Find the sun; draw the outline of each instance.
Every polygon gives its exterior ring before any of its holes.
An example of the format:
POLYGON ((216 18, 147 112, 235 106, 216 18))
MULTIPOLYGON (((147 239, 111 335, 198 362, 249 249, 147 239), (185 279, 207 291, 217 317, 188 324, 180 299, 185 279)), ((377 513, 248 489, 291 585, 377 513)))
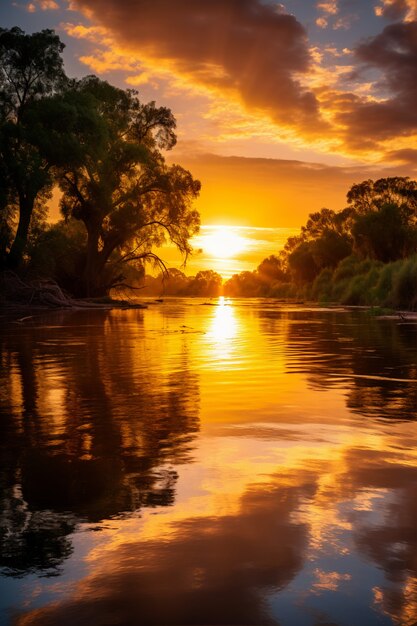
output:
POLYGON ((214 226, 205 228, 205 232, 199 236, 199 244, 206 255, 214 259, 229 259, 235 257, 245 250, 248 244, 247 239, 236 233, 233 226, 214 226))

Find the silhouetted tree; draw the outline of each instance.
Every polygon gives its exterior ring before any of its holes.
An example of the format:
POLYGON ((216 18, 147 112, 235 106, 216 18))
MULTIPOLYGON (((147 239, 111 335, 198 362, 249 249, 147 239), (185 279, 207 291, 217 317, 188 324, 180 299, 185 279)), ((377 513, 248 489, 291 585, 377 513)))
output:
POLYGON ((51 186, 52 182, 50 170, 51 165, 39 151, 33 119, 30 114, 33 103, 54 93, 64 84, 65 78, 61 54, 64 46, 52 30, 47 29, 29 36, 17 26, 11 29, 0 29, 0 186, 2 190, 0 196, 0 219, 2 224, 0 246, 0 262, 12 268, 18 267, 21 262, 27 242, 32 215, 41 193, 47 191, 51 186), (18 212, 17 229, 12 242, 13 217, 18 212))
POLYGON ((265 259, 258 265, 257 269, 257 273, 260 281, 268 285, 274 282, 279 281, 284 281, 286 278, 286 274, 283 268, 283 264, 281 259, 274 255, 270 255, 269 257, 265 259))
POLYGON ((359 214, 366 214, 373 211, 377 211, 387 204, 392 204, 402 208, 414 215, 414 219, 417 219, 417 181, 410 180, 408 177, 387 177, 374 181, 370 179, 358 184, 353 185, 347 194, 347 199, 350 206, 359 214))
POLYGON ((303 241, 289 254, 288 261, 290 268, 296 281, 301 282, 311 282, 318 275, 320 268, 315 262, 313 253, 314 243, 305 241, 303 241))
POLYGON ((351 229, 354 242, 355 251, 362 256, 373 258, 384 262, 388 262, 408 256, 416 251, 417 247, 417 182, 406 177, 379 178, 377 181, 367 180, 352 186, 347 195, 348 201, 355 212, 351 229))
POLYGON ((262 295, 262 285, 256 272, 245 271, 238 274, 234 274, 224 285, 224 291, 225 295, 238 297, 236 296, 258 297, 262 295))
POLYGON ((197 273, 196 276, 191 279, 187 287, 187 295, 204 296, 209 296, 213 297, 219 295, 222 283, 222 278, 219 274, 212 270, 204 270, 197 273))
MULTIPOLYGON (((200 183, 192 178, 190 173, 177 165, 167 166, 160 150, 170 150, 176 144, 175 119, 169 109, 156 107, 154 102, 142 105, 134 91, 118 89, 92 75, 75 83, 58 105, 66 112, 71 123, 71 133, 67 140, 69 148, 66 162, 59 167, 59 183, 63 192, 61 207, 64 215, 83 222, 88 233, 83 266, 78 283, 73 290, 79 295, 93 296, 106 294, 110 288, 124 282, 123 264, 130 262, 142 266, 145 260, 161 261, 152 250, 169 240, 187 257, 191 250, 189 239, 199 229, 199 214, 190 206, 200 189, 200 183)), ((57 120, 51 123, 50 133, 55 133, 60 126, 57 120)))
POLYGON ((362 256, 376 259, 386 263, 409 256, 417 250, 417 228, 410 223, 408 211, 394 204, 385 204, 379 210, 356 216, 352 230, 355 250, 362 256))

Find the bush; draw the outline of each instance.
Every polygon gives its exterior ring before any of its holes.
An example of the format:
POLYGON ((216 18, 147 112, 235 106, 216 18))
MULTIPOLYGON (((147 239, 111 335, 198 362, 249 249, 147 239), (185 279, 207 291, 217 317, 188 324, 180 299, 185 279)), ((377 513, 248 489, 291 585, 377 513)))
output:
POLYGON ((63 287, 71 291, 72 286, 80 276, 80 270, 86 242, 86 235, 81 223, 74 220, 61 221, 51 226, 38 237, 36 244, 31 252, 30 267, 31 273, 41 277, 50 277, 54 279, 63 287))
POLYGON ((381 269, 381 263, 369 261, 360 263, 358 267, 359 271, 358 275, 353 278, 349 281, 343 294, 340 300, 342 304, 356 305, 360 305, 364 306, 377 304, 379 302, 376 299, 375 288, 379 281, 381 269), (360 269, 368 271, 360 271, 360 269))
POLYGON ((312 298, 321 302, 328 302, 332 300, 333 284, 333 271, 328 268, 322 270, 313 283, 311 292, 312 298))
POLYGON ((400 308, 411 310, 416 310, 417 306, 417 257, 414 256, 402 263, 400 268, 393 281, 392 297, 393 307, 400 308))

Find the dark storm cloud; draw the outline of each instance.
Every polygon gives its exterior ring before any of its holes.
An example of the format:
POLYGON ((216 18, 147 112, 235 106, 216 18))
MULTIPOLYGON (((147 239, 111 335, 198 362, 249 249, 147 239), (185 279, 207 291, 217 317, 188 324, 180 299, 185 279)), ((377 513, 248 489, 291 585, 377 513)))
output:
POLYGON ((359 147, 364 144, 364 137, 370 144, 396 137, 407 136, 417 133, 417 22, 389 24, 381 33, 358 46, 355 52, 357 61, 366 68, 380 72, 381 77, 376 84, 380 93, 386 96, 378 101, 366 102, 358 97, 353 98, 346 106, 343 112, 338 115, 338 120, 347 126, 349 131, 348 144, 359 147))
POLYGON ((153 60, 167 60, 173 63, 175 71, 189 76, 197 83, 202 83, 214 89, 222 89, 226 93, 234 89, 247 107, 265 112, 274 120, 285 125, 307 127, 319 121, 318 105, 315 96, 301 85, 297 76, 309 72, 311 61, 305 29, 294 16, 283 13, 281 7, 263 4, 258 0, 169 0, 77 0, 76 4, 79 8, 92 14, 93 18, 111 31, 120 43, 153 60))

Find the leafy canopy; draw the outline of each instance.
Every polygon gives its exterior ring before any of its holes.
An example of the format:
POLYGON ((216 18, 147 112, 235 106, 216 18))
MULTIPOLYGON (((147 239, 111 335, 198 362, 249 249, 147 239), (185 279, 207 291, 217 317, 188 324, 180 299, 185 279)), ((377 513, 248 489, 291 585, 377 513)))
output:
POLYGON ((67 131, 59 144, 63 148, 55 148, 55 160, 59 167, 59 183, 63 193, 61 208, 65 218, 72 217, 84 223, 88 234, 85 264, 80 289, 90 295, 104 292, 123 279, 122 263, 131 262, 142 264, 146 260, 161 261, 152 250, 170 240, 186 257, 191 251, 189 239, 199 229, 199 215, 191 206, 200 191, 200 182, 194 180, 189 172, 177 165, 167 166, 162 151, 171 149, 176 144, 175 120, 170 110, 164 107, 156 107, 154 102, 142 104, 133 90, 121 90, 93 76, 74 82, 61 99, 50 100, 50 108, 56 112, 44 110, 43 126, 49 127, 45 137, 44 151, 53 150, 57 143, 51 139, 62 134, 62 119, 65 118, 67 131))

